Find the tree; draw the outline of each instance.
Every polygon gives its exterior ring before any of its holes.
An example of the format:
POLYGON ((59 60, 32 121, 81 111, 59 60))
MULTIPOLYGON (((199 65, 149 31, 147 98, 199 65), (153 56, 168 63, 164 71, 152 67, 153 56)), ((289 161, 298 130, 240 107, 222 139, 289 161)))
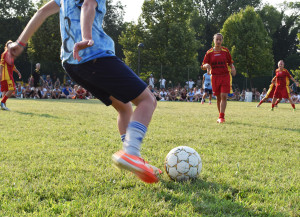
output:
POLYGON ((142 72, 153 73, 156 77, 160 77, 162 67, 163 76, 168 80, 175 82, 186 80, 189 72, 191 77, 196 75, 199 70, 197 60, 197 49, 199 46, 195 38, 195 33, 190 24, 190 19, 193 9, 192 1, 188 0, 169 0, 167 1, 161 0, 144 1, 142 14, 137 25, 133 24, 129 24, 121 37, 121 43, 124 48, 125 62, 135 69, 137 68, 137 62, 138 58, 137 45, 142 42, 145 46, 142 52, 141 57, 142 72))
POLYGON ((119 38, 123 30, 125 30, 124 17, 124 6, 120 3, 122 2, 118 1, 114 4, 112 2, 114 1, 110 0, 106 0, 106 8, 107 10, 106 15, 104 18, 104 31, 114 40, 115 44, 116 56, 121 57, 119 58, 124 58, 124 54, 123 53, 121 44, 119 42, 119 38))
POLYGON ((252 79, 261 76, 266 75, 271 72, 274 62, 271 47, 272 49, 272 41, 267 32, 260 17, 254 10, 254 8, 249 6, 244 10, 242 10, 238 13, 230 16, 225 22, 221 31, 224 36, 224 45, 228 47, 231 51, 232 56, 235 61, 235 64, 238 72, 241 72, 244 76, 249 78, 251 87, 252 87, 252 79))
POLYGON ((297 45, 299 42, 299 38, 297 41, 297 34, 300 30, 299 21, 299 10, 295 10, 295 8, 300 8, 300 3, 284 3, 284 8, 280 11, 273 6, 265 5, 262 9, 258 11, 269 34, 273 41, 273 48, 275 63, 276 63, 280 60, 285 60, 286 64, 290 67, 296 69, 299 65, 300 58, 297 52, 297 45), (292 10, 289 16, 284 12, 287 10, 292 10))
POLYGON ((230 1, 226 0, 194 0, 194 11, 191 22, 196 32, 196 39, 200 41, 203 46, 198 49, 199 55, 199 60, 201 63, 207 50, 211 48, 213 35, 218 32, 219 32, 223 25, 226 19, 232 14, 238 12, 242 9, 244 9, 248 6, 256 7, 260 5, 261 0, 250 0, 246 1, 234 0, 230 1))

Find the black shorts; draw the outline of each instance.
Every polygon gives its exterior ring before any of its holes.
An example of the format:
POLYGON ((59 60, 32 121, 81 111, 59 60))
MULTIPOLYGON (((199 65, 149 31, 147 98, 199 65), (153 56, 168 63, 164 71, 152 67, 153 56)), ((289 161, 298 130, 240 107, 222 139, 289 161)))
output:
POLYGON ((212 89, 205 88, 205 93, 207 93, 212 94, 212 89))
POLYGON ((72 64, 64 63, 63 65, 66 71, 69 75, 75 82, 83 87, 93 95, 104 103, 104 104, 108 106, 112 104, 112 101, 109 99, 110 95, 124 103, 127 103, 132 100, 136 98, 147 88, 147 84, 140 79, 130 68, 117 57, 113 57, 108 57, 95 59, 81 64, 72 64))

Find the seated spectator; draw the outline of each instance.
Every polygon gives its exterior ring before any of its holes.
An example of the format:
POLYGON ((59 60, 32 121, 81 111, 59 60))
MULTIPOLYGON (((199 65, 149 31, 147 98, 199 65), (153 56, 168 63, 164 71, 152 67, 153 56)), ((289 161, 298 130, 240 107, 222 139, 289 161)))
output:
POLYGON ((27 86, 26 87, 24 91, 24 98, 30 98, 30 96, 31 90, 29 85, 27 86))
POLYGON ((61 85, 60 79, 58 77, 54 84, 54 87, 58 87, 58 89, 61 85))
POLYGON ((246 95, 245 90, 243 90, 240 96, 240 101, 245 101, 245 93, 246 95))
POLYGON ((43 96, 42 94, 43 97, 41 98, 46 99, 50 99, 52 95, 52 92, 50 88, 46 87, 44 87, 43 90, 43 96))
POLYGON ((261 95, 259 91, 256 89, 255 90, 255 100, 259 102, 260 100, 260 95, 261 95))
POLYGON ((175 90, 172 88, 170 88, 169 91, 169 100, 172 101, 176 101, 176 97, 177 98, 175 90))
POLYGON ((16 98, 23 98, 23 91, 21 85, 22 84, 18 84, 18 86, 15 92, 16 94, 15 93, 16 98))
POLYGON ((45 81, 45 83, 47 87, 46 88, 52 89, 53 87, 52 81, 50 75, 47 75, 45 81))
POLYGON ((79 99, 85 99, 86 95, 86 93, 85 89, 80 86, 78 86, 78 89, 76 93, 76 98, 79 99))
POLYGON ((73 98, 74 94, 73 96, 73 91, 71 87, 67 84, 66 85, 62 90, 61 97, 64 98, 68 99, 73 98))
POLYGON ((240 99, 240 93, 239 89, 236 88, 233 94, 233 100, 239 101, 240 99))
POLYGON ((181 92, 180 93, 180 101, 187 101, 187 93, 186 88, 183 88, 181 92))
POLYGON ((59 86, 55 86, 55 89, 53 89, 52 94, 52 99, 59 99, 61 95, 61 89, 60 91, 59 86))
POLYGON ((265 87, 260 95, 260 101, 266 96, 267 92, 267 91, 265 87))
POLYGON ((160 91, 159 95, 160 93, 161 101, 165 101, 168 99, 166 99, 168 94, 167 93, 164 88, 160 91))
POLYGON ((194 101, 194 92, 192 88, 191 88, 189 92, 187 94, 187 101, 192 102, 194 101))

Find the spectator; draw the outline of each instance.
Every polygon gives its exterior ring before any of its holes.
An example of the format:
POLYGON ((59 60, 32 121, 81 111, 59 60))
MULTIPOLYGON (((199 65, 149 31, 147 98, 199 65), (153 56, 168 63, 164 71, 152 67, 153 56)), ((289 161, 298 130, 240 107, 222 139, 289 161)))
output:
POLYGON ((155 81, 155 77, 154 79, 153 74, 150 74, 150 77, 148 79, 148 84, 152 86, 154 89, 155 81))
POLYGON ((161 90, 162 89, 166 88, 165 87, 166 81, 163 77, 162 75, 160 80, 159 81, 161 90))
POLYGON ((17 98, 23 98, 23 92, 21 84, 18 84, 18 86, 15 92, 16 99, 17 98))
POLYGON ((31 90, 29 85, 27 86, 26 87, 24 91, 24 98, 30 98, 30 96, 31 90))
POLYGON ((193 82, 191 78, 190 80, 185 83, 187 84, 189 89, 192 89, 195 83, 194 80, 193 82))
POLYGON ((194 93, 193 89, 189 89, 191 90, 187 93, 187 101, 192 102, 193 102, 194 98, 194 93))
POLYGON ((71 87, 67 84, 66 85, 62 90, 61 97, 64 98, 69 99, 73 97, 72 92, 73 92, 71 87))
POLYGON ((180 101, 187 101, 187 90, 184 88, 183 88, 180 93, 180 101))
POLYGON ((159 93, 161 100, 161 101, 165 101, 168 99, 166 99, 168 94, 167 93, 164 88, 159 92, 161 93, 159 93))
POLYGON ((60 79, 58 77, 56 81, 55 80, 54 86, 59 88, 61 85, 60 79))
POLYGON ((61 95, 61 89, 60 91, 59 86, 55 86, 55 89, 53 89, 52 94, 52 99, 59 99, 61 95))
POLYGON ((45 82, 48 88, 52 89, 53 87, 52 81, 50 75, 47 75, 46 78, 45 82))
POLYGON ((177 95, 176 97, 176 93, 174 89, 175 88, 170 88, 169 91, 169 100, 172 101, 176 101, 177 95))
POLYGON ((197 81, 196 82, 196 86, 199 88, 203 87, 202 84, 201 76, 199 74, 197 81))
POLYGON ((76 93, 76 98, 79 99, 85 99, 86 95, 86 93, 85 89, 80 86, 78 86, 78 89, 76 93))
POLYGON ((265 87, 260 95, 260 101, 266 96, 267 92, 267 91, 265 87))

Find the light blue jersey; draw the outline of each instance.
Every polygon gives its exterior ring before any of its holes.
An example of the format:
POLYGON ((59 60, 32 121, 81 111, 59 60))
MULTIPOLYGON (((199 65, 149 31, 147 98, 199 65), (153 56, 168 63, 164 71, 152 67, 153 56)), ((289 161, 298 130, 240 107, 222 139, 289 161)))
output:
POLYGON ((62 43, 61 52, 61 56, 62 62, 66 62, 70 64, 77 64, 82 63, 98 58, 110 56, 115 56, 114 42, 104 31, 102 25, 104 16, 106 12, 106 0, 96 0, 97 4, 96 12, 94 21, 92 29, 92 37, 94 41, 94 45, 78 52, 83 59, 79 62, 73 58, 73 48, 75 43, 81 41, 82 39, 80 20, 81 7, 84 1, 85 0, 54 0, 60 7, 60 24, 62 43))
POLYGON ((207 89, 212 89, 211 82, 211 75, 210 75, 207 73, 206 73, 203 75, 204 79, 204 88, 207 89))

